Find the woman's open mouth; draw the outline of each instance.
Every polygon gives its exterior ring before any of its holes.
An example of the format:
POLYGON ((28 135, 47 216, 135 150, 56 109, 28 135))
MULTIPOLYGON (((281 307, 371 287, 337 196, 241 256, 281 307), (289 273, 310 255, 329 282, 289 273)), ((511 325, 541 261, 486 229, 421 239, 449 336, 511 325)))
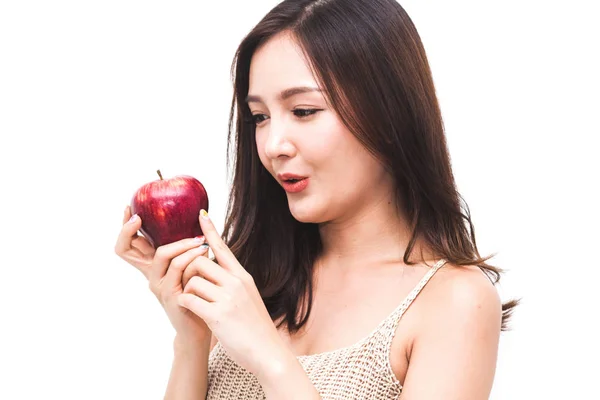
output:
POLYGON ((292 179, 282 180, 282 185, 285 191, 289 193, 297 193, 303 191, 307 186, 309 182, 309 178, 294 178, 292 179))

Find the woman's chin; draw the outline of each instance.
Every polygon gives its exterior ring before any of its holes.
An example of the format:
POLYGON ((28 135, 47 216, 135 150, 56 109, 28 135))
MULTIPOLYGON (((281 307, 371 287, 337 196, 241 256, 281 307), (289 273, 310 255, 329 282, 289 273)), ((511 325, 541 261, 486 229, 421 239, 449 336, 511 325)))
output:
POLYGON ((319 217, 320 213, 316 212, 316 209, 308 206, 297 204, 289 204, 290 208, 290 212, 295 219, 300 222, 305 223, 318 223, 322 222, 319 217))

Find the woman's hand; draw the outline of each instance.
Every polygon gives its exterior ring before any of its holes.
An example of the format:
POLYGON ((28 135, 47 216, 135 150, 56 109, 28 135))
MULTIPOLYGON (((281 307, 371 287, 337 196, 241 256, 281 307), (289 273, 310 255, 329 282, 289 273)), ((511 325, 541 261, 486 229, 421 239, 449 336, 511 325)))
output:
POLYGON ((189 265, 199 272, 188 281, 178 299, 179 303, 203 319, 229 355, 235 362, 258 377, 266 372, 266 368, 289 359, 290 353, 284 344, 264 304, 252 277, 241 265, 223 241, 203 209, 201 214, 206 216, 200 218, 202 230, 218 264, 205 257, 198 257, 189 265))
POLYGON ((196 315, 178 304, 177 299, 183 292, 183 287, 189 278, 193 276, 195 272, 193 262, 196 258, 206 259, 208 248, 203 237, 191 239, 185 239, 159 247, 155 250, 145 238, 136 234, 141 226, 141 219, 137 215, 132 218, 130 208, 126 207, 122 228, 115 247, 115 251, 117 255, 138 269, 148 280, 150 288, 161 304, 177 334, 178 339, 183 343, 202 343, 211 339, 211 333, 205 322, 196 315), (182 282, 184 270, 187 270, 187 279, 182 282))

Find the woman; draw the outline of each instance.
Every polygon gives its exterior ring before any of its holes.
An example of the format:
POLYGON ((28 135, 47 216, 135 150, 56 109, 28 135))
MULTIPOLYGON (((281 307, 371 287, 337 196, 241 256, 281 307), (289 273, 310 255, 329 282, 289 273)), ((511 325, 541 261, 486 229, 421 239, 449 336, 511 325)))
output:
POLYGON ((127 210, 115 251, 145 274, 177 332, 174 344, 175 355, 166 398, 255 399, 398 399, 422 400, 437 399, 483 399, 489 396, 494 376, 499 335, 515 303, 501 304, 494 285, 501 271, 479 256, 468 207, 464 213, 455 185, 430 69, 418 33, 402 7, 392 0, 288 0, 279 4, 249 33, 239 46, 233 66, 235 91, 231 110, 230 139, 235 120, 234 179, 224 233, 220 236, 204 211, 199 218, 205 238, 188 239, 153 249, 137 232, 142 222, 127 210), (215 254, 215 261, 205 257, 208 244, 215 254))

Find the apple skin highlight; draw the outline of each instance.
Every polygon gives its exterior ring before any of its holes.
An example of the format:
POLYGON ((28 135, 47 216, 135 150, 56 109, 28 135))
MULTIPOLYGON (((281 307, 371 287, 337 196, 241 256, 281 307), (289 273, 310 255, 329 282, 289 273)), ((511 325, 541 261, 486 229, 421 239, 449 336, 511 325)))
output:
POLYGON ((201 209, 208 211, 208 195, 202 183, 192 176, 182 175, 167 179, 163 179, 161 173, 157 171, 161 179, 146 184, 139 188, 134 194, 131 201, 131 212, 138 215, 142 220, 141 232, 154 248, 187 238, 192 238, 203 234, 199 222, 199 213, 201 209))

